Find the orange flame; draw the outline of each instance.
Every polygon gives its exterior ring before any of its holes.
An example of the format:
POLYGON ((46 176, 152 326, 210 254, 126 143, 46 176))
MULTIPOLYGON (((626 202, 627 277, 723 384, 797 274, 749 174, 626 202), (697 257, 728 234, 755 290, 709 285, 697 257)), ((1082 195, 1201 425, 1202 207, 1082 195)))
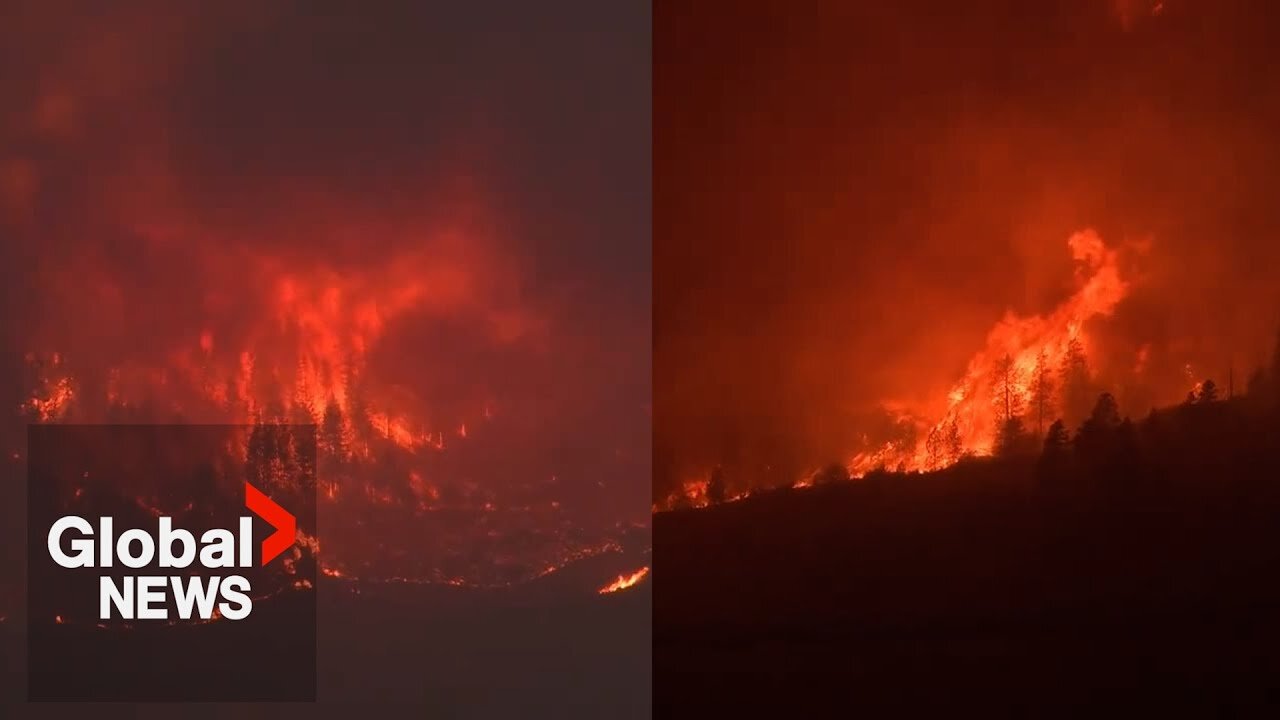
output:
POLYGON ((1088 229, 1072 234, 1067 243, 1077 264, 1077 291, 1047 315, 1023 316, 1010 312, 988 332, 985 348, 973 355, 961 380, 947 393, 941 412, 899 407, 901 419, 918 428, 913 441, 891 443, 857 454, 847 463, 852 477, 860 477, 878 468, 924 471, 946 467, 966 455, 988 455, 993 452, 999 421, 1009 407, 1027 408, 1033 397, 1032 379, 1039 364, 1056 377, 1069 353, 1077 352, 1087 356, 1090 346, 1085 326, 1092 318, 1109 315, 1129 291, 1129 284, 1121 277, 1117 250, 1107 247, 1096 232, 1088 229), (931 422, 919 420, 930 415, 937 419, 931 422))
MULTIPOLYGON (((256 421, 324 424, 327 409, 336 409, 349 454, 368 455, 367 441, 381 437, 410 451, 444 448, 445 428, 453 427, 463 439, 473 430, 475 416, 439 420, 443 427, 428 419, 421 399, 402 389, 380 386, 366 362, 390 322, 405 314, 432 311, 447 312, 459 306, 477 312, 471 275, 459 268, 442 268, 417 256, 397 259, 381 269, 338 272, 322 267, 284 269, 272 258, 254 258, 244 272, 267 306, 264 320, 226 332, 215 323, 226 318, 214 314, 189 340, 141 366, 134 364, 108 368, 103 397, 80 397, 78 380, 69 373, 59 353, 26 357, 40 377, 21 409, 39 422, 57 422, 77 413, 93 416, 104 400, 108 406, 139 406, 156 400, 156 393, 163 389, 164 412, 178 412, 192 420, 249 424, 256 421)), ((476 406, 474 414, 492 417, 490 406, 476 406)), ((508 327, 501 336, 504 342, 519 334, 508 327)))
POLYGON ((710 482, 708 477, 700 477, 686 480, 661 503, 653 507, 654 512, 684 508, 702 508, 710 505, 710 499, 708 493, 710 482))
POLYGON ((598 590, 598 594, 608 594, 622 591, 635 585, 648 575, 650 568, 645 566, 628 575, 619 575, 614 581, 598 590))

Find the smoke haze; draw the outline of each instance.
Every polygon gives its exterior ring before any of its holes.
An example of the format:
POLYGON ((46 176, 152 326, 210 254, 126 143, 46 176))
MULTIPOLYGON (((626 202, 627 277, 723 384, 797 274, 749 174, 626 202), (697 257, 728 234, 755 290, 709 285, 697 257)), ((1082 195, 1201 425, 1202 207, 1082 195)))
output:
POLYGON ((1280 259, 1280 215, 1272 199, 1280 148, 1273 129, 1280 118, 1280 67, 1268 52, 1278 13, 1264 2, 1162 2, 814 3, 773 9, 760 4, 663 4, 656 15, 655 174, 655 499, 717 462, 728 463, 750 484, 787 483, 821 463, 844 460, 884 430, 886 406, 926 404, 948 392, 1007 310, 1024 316, 1050 312, 1072 292, 1074 268, 1066 239, 1088 228, 1119 249, 1130 291, 1111 316, 1090 321, 1091 363, 1104 380, 1141 364, 1141 384, 1117 388, 1123 412, 1139 417, 1153 405, 1177 403, 1195 382, 1211 376, 1225 389, 1232 374, 1236 386, 1272 352, 1280 307, 1274 269, 1280 259))
MULTIPOLYGON (((523 482, 585 523, 645 522, 650 471, 649 20, 642 7, 604 9, 584 2, 553 9, 387 3, 374 8, 333 2, 201 4, 148 2, 87 8, 83 3, 9 2, 0 36, 0 204, 4 404, 15 410, 32 394, 29 364, 52 357, 79 382, 74 419, 92 421, 88 397, 141 403, 154 393, 190 419, 208 422, 246 417, 192 417, 195 393, 227 404, 228 378, 252 362, 290 373, 303 359, 332 386, 347 355, 359 354, 377 379, 387 435, 402 415, 416 432, 485 438, 482 420, 494 419, 484 447, 442 473, 441 481, 495 487, 523 482), (277 352, 285 324, 300 335, 306 358, 277 352), (173 390, 197 369, 212 384, 173 390)), ((6 457, 22 445, 20 425, 4 438, 6 457)))

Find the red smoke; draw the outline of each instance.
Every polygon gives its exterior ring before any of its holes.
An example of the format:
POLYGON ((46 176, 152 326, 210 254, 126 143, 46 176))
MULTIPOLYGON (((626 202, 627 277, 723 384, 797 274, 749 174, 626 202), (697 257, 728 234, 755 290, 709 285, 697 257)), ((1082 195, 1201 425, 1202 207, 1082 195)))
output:
MULTIPOLYGON (((627 84, 577 76, 574 41, 562 41, 563 57, 530 47, 494 50, 481 40, 444 51, 454 34, 420 8, 300 16, 291 6, 195 9, 151 2, 92 11, 32 3, 16 8, 1 31, 0 226, 5 230, 1 339, 13 421, 4 433, 5 456, 21 454, 21 417, 40 422, 315 422, 337 415, 350 457, 385 470, 389 487, 369 488, 368 505, 408 502, 421 535, 417 565, 378 570, 422 579, 519 580, 617 545, 620 534, 648 517, 648 286, 634 281, 630 258, 648 255, 648 235, 632 228, 631 209, 616 202, 649 185, 627 150, 649 132, 605 113, 634 100, 627 84), (564 102, 585 87, 598 99, 586 138, 564 102), (555 72, 525 63, 529 50, 548 55, 555 72), (597 163, 629 169, 621 178, 600 178, 597 163)), ((606 66, 630 61, 621 42, 606 66)), ((359 546, 351 562, 378 554, 359 546)))

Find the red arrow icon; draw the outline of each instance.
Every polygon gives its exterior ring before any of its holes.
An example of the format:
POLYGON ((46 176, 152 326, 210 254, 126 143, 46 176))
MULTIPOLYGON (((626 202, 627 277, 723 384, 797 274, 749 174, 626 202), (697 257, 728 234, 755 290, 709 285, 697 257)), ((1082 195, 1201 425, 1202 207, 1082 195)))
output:
POLYGON ((252 485, 246 481, 246 507, 272 525, 277 530, 262 542, 262 565, 264 566, 291 546, 296 540, 296 518, 252 485))

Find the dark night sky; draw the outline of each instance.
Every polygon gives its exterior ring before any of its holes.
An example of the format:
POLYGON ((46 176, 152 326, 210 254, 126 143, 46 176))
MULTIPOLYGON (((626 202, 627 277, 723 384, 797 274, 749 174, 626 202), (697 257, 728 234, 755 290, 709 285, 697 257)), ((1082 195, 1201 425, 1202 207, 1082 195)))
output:
POLYGON ((1280 260, 1280 215, 1272 195, 1277 180, 1280 60, 1273 48, 1278 15, 1268 3, 1167 1, 1157 16, 1142 2, 984 2, 973 3, 660 3, 655 19, 655 404, 656 498, 684 475, 718 460, 811 466, 839 458, 878 402, 945 392, 1003 311, 1042 312, 1064 298, 1071 275, 1065 240, 1073 231, 1092 226, 1110 243, 1151 235, 1154 244, 1135 289, 1100 333, 1113 349, 1151 342, 1156 399, 1178 402, 1177 371, 1188 363, 1220 377, 1233 365, 1239 378, 1269 353, 1280 309, 1274 270, 1280 260))
POLYGON ((23 352, 44 347, 92 346, 108 363, 137 353, 162 353, 168 340, 196 331, 202 297, 212 292, 257 292, 248 274, 230 266, 241 253, 320 264, 344 273, 381 272, 401 254, 437 250, 432 233, 461 228, 477 238, 440 252, 475 276, 474 302, 447 317, 411 317, 388 331, 381 353, 398 380, 419 385, 433 407, 482 393, 492 393, 541 450, 529 474, 547 478, 558 469, 588 510, 610 516, 642 515, 648 509, 650 365, 650 7, 646 3, 6 3, 0 30, 0 226, 3 240, 4 332, 8 378, 23 352), (528 341, 503 344, 475 328, 502 311, 540 328, 528 341), (119 305, 103 304, 94 277, 111 288, 119 305))

